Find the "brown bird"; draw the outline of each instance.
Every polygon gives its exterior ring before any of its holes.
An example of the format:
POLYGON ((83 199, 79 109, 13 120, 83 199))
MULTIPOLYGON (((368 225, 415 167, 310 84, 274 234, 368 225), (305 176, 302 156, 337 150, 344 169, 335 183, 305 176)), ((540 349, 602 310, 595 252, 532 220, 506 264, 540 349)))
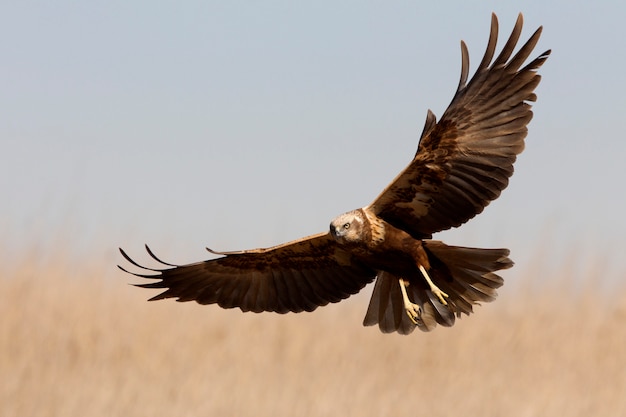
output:
POLYGON ((469 58, 465 43, 461 42, 462 61, 461 76, 456 95, 438 123, 430 109, 414 159, 370 205, 345 213, 332 220, 329 231, 270 248, 225 252, 208 251, 222 257, 181 266, 160 261, 146 245, 149 255, 164 266, 161 270, 138 265, 120 248, 121 253, 127 261, 147 272, 132 274, 159 281, 136 286, 166 290, 150 300, 170 298, 230 308, 238 307, 243 311, 288 313, 314 310, 331 302, 338 302, 356 293, 376 278, 376 282, 364 322, 366 326, 378 324, 381 331, 408 334, 416 328, 430 332, 436 325, 451 326, 462 313, 469 315, 476 303, 493 301, 504 280, 493 272, 513 266, 508 249, 485 249, 450 246, 431 238, 433 233, 461 225, 482 211, 508 184, 516 157, 523 150, 528 124, 532 117, 531 104, 537 98, 533 92, 541 80, 537 71, 551 53, 549 49, 522 68, 541 35, 541 26, 513 56, 513 52, 521 34, 523 19, 520 13, 511 35, 500 53, 493 62, 498 34, 498 20, 492 15, 490 36, 485 54, 474 75, 468 84, 469 58))

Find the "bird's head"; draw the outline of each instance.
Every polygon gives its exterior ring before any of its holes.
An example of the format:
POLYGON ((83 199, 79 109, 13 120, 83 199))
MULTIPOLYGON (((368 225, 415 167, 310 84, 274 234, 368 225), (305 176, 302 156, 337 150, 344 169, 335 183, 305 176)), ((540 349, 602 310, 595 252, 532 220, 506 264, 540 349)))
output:
POLYGON ((337 217, 330 223, 330 233, 337 242, 342 244, 347 243, 355 243, 362 242, 365 224, 364 217, 360 210, 353 210, 337 217))

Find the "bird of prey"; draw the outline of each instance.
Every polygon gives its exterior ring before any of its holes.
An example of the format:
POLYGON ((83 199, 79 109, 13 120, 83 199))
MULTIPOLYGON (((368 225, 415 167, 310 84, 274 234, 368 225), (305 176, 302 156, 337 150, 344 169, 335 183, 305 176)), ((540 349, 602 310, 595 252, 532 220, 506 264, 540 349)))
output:
POLYGON ((468 82, 469 58, 466 44, 461 42, 461 76, 456 93, 440 120, 429 110, 416 153, 407 167, 367 206, 340 215, 330 222, 330 230, 273 247, 229 252, 208 251, 221 257, 185 265, 175 265, 162 261, 146 246, 149 255, 162 265, 159 269, 141 266, 120 249, 123 258, 143 271, 134 273, 120 266, 123 271, 156 281, 136 286, 165 290, 150 300, 175 298, 179 301, 195 301, 201 304, 216 304, 224 308, 239 308, 243 311, 280 313, 310 311, 327 304, 341 301, 376 280, 364 322, 366 326, 377 324, 383 333, 409 334, 416 328, 430 332, 436 325, 453 326, 456 317, 472 313, 474 304, 493 301, 504 280, 494 272, 513 266, 508 249, 486 249, 452 246, 432 239, 433 233, 459 226, 480 213, 508 184, 517 155, 522 152, 532 114, 530 102, 536 101, 535 89, 542 78, 536 73, 551 53, 549 49, 522 67, 537 43, 542 30, 540 26, 514 55, 522 29, 524 19, 519 15, 510 37, 494 61, 499 23, 494 13, 486 52, 473 77, 468 82))

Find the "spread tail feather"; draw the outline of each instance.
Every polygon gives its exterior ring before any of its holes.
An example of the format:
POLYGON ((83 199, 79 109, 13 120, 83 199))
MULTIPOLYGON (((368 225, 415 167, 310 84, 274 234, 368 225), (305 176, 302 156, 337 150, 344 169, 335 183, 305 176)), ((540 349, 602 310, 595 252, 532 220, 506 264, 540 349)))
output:
POLYGON ((407 291, 410 299, 422 309, 418 326, 406 314, 399 285, 399 277, 384 271, 378 275, 367 312, 363 324, 367 326, 378 324, 381 331, 385 333, 397 332, 401 334, 409 334, 417 327, 423 331, 431 331, 438 324, 449 327, 453 325, 456 317, 460 317, 462 313, 469 315, 473 310, 473 305, 494 300, 497 295, 496 289, 503 285, 503 279, 493 272, 512 267, 513 263, 508 257, 509 249, 485 249, 449 246, 441 241, 424 241, 424 248, 428 254, 431 267, 428 273, 436 286, 448 295, 447 305, 443 305, 427 286, 422 276, 408 277, 401 277, 410 281, 407 291))

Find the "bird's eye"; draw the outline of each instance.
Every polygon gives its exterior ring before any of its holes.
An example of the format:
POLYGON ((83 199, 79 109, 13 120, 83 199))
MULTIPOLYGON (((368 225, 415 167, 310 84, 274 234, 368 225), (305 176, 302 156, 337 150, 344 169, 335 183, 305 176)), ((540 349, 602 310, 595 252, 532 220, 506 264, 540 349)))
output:
POLYGON ((350 227, 350 223, 345 223, 343 226, 344 229, 349 229, 350 227))

